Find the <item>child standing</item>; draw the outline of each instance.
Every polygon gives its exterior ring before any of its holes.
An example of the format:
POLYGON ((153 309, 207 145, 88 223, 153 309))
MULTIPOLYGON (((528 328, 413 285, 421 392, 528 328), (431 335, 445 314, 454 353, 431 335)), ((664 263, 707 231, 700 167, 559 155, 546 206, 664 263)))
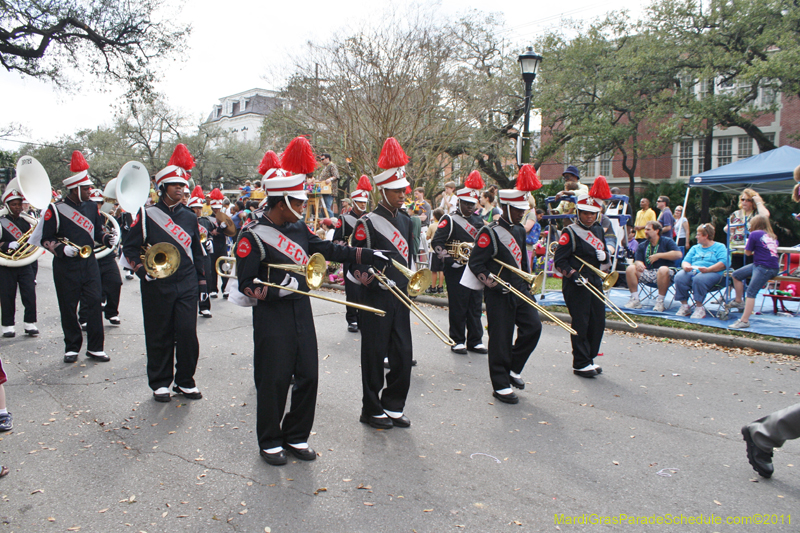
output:
POLYGON ((745 246, 745 255, 753 257, 753 262, 738 269, 733 273, 733 281, 736 294, 735 301, 730 303, 727 307, 732 308, 744 309, 741 318, 731 325, 731 329, 741 329, 750 327, 749 318, 753 311, 755 303, 755 298, 761 288, 778 273, 779 268, 778 241, 767 216, 757 214, 750 222, 750 233, 745 246), (742 303, 742 295, 744 286, 743 281, 750 278, 746 294, 746 301, 742 303))

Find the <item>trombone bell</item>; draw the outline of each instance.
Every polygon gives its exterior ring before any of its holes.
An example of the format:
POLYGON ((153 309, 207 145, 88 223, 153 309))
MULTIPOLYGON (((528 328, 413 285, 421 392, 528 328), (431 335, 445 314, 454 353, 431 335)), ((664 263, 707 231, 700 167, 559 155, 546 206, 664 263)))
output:
POLYGON ((429 269, 425 268, 415 271, 411 270, 394 260, 392 260, 393 266, 409 280, 407 290, 408 296, 415 297, 422 293, 429 288, 432 282, 432 273, 429 269))
POLYGON ((178 250, 173 244, 162 242, 148 247, 142 259, 147 274, 154 278, 159 279, 167 278, 176 272, 180 264, 180 255, 178 250))
POLYGON ((316 290, 323 284, 327 270, 327 264, 325 258, 319 253, 315 253, 310 257, 308 262, 304 265, 280 264, 267 264, 268 267, 297 273, 303 275, 306 279, 307 284, 311 290, 316 290))

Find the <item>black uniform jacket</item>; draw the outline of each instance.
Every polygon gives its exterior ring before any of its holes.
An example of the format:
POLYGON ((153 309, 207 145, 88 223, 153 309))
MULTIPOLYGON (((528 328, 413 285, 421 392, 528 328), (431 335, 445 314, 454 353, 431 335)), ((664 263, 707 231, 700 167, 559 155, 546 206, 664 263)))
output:
MULTIPOLYGON (((596 223, 587 230, 576 223, 574 223, 563 229, 554 257, 554 266, 565 276, 569 276, 570 272, 574 270, 596 285, 601 281, 599 276, 577 259, 579 257, 598 269, 609 262, 609 256, 607 252, 605 261, 601 262, 597 259, 596 246, 605 251, 605 242, 602 227, 596 223), (588 232, 597 239, 594 247, 584 238, 580 236, 588 232)), ((577 279, 574 274, 569 279, 577 279)))
POLYGON ((14 253, 9 251, 8 246, 11 242, 16 242, 21 235, 27 232, 31 226, 28 221, 21 217, 14 218, 10 213, 0 218, 5 219, 4 223, 7 221, 14 225, 18 229, 21 234, 19 236, 15 236, 2 226, 0 226, 0 251, 7 254, 14 253))
POLYGON ((493 259, 495 258, 511 266, 520 268, 525 272, 530 272, 525 244, 525 230, 521 224, 511 225, 503 217, 484 226, 480 229, 470 256, 468 267, 479 281, 490 288, 497 288, 500 284, 489 278, 489 274, 499 275, 500 278, 520 290, 527 291, 529 287, 528 283, 518 275, 503 267, 493 259), (503 232, 504 230, 512 235, 513 241, 503 245, 497 231, 503 232))
MULTIPOLYGON (((353 247, 359 247, 370 248, 376 251, 382 251, 390 260, 394 260, 409 269, 412 261, 412 223, 410 217, 400 209, 393 213, 383 205, 378 205, 373 211, 362 216, 356 222, 353 239, 353 247)), ((363 265, 350 265, 351 275, 364 286, 371 290, 378 290, 382 287, 363 265)), ((390 268, 384 273, 388 278, 395 282, 399 289, 405 291, 409 281, 397 268, 390 268)))
POLYGON ((112 236, 104 233, 104 218, 99 212, 96 204, 92 201, 87 201, 77 204, 68 197, 63 200, 49 205, 43 216, 44 222, 41 239, 42 246, 52 252, 56 257, 65 258, 64 249, 66 245, 57 239, 65 238, 79 247, 86 246, 95 247, 95 242, 109 247, 112 236), (70 208, 73 214, 70 218, 57 211, 60 204, 70 208), (87 231, 90 227, 92 231, 91 234, 87 231))
POLYGON ((464 242, 473 243, 477 237, 477 233, 484 225, 483 219, 479 216, 474 214, 469 217, 464 217, 456 212, 442 217, 431 241, 431 245, 434 251, 440 258, 444 260, 446 266, 451 266, 455 261, 445 248, 445 244, 453 242, 464 242), (473 230, 467 230, 470 226, 473 230))

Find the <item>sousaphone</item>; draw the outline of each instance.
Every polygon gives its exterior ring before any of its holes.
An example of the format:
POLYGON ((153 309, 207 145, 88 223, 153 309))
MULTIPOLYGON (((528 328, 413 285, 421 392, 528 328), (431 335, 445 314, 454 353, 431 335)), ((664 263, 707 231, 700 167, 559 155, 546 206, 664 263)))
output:
MULTIPOLYGON (((47 208, 51 199, 51 187, 48 175, 41 163, 31 156, 24 156, 17 161, 17 176, 7 185, 7 189, 17 189, 32 207, 42 210, 47 208)), ((38 221, 33 217, 24 213, 20 216, 30 223, 32 227, 18 239, 19 247, 15 250, 8 254, 0 253, 0 265, 10 267, 21 267, 32 263, 40 258, 46 252, 41 248, 33 245, 28 242, 38 221)))
MULTIPOLYGON (((137 161, 130 161, 123 166, 119 172, 115 184, 116 188, 115 197, 120 206, 126 211, 132 214, 137 212, 146 202, 150 192, 150 176, 147 170, 143 164, 137 161)), ((109 195, 104 192, 104 197, 109 195)))

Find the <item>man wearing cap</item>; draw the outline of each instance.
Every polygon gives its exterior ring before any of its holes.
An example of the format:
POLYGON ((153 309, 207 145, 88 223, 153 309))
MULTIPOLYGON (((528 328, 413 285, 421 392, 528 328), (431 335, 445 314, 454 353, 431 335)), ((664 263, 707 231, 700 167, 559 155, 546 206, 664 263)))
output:
POLYGON ((350 248, 320 239, 304 224, 302 213, 308 200, 303 186, 307 175, 314 171, 316 161, 307 138, 299 137, 291 142, 284 152, 281 164, 290 175, 266 179, 263 184, 268 196, 265 214, 243 229, 235 248, 238 287, 243 295, 250 298, 253 309, 254 376, 257 393, 257 436, 261 457, 270 465, 282 465, 287 463, 286 450, 302 461, 316 460, 316 453, 308 445, 315 413, 318 382, 318 349, 310 298, 305 294, 309 289, 305 275, 267 266, 271 264, 306 265, 311 254, 320 253, 329 261, 374 264, 381 268, 388 266, 388 259, 372 250, 350 248), (290 410, 284 416, 287 394, 292 386, 290 410))
POLYGON ((100 272, 93 250, 96 242, 108 247, 115 247, 119 237, 103 233, 104 223, 95 204, 89 200, 89 193, 92 188, 92 182, 88 174, 89 165, 79 151, 74 151, 69 170, 77 173, 63 181, 68 192, 63 200, 49 205, 44 213, 41 237, 41 245, 53 254, 53 274, 65 343, 64 363, 75 363, 83 341, 77 310, 79 302, 85 302, 87 311, 87 357, 99 362, 106 362, 110 360, 103 350, 104 340, 101 305, 102 291, 100 272), (82 257, 80 252, 84 248, 90 250, 88 256, 82 257))
POLYGON ((482 218, 474 213, 484 184, 479 172, 474 170, 468 177, 463 188, 457 191, 458 205, 456 212, 442 216, 431 242, 432 249, 444 263, 444 276, 448 287, 449 317, 449 336, 456 344, 451 347, 451 351, 458 354, 467 354, 467 350, 486 355, 489 351, 482 342, 483 328, 481 321, 481 310, 482 290, 474 290, 460 284, 465 263, 456 261, 448 251, 447 245, 459 242, 473 244, 480 228, 484 225, 482 218))
MULTIPOLYGON (((362 285, 362 303, 386 311, 386 317, 378 317, 371 313, 362 313, 360 325, 361 334, 362 406, 360 421, 377 429, 390 429, 394 427, 408 427, 412 424, 404 412, 411 379, 412 357, 412 341, 409 309, 402 303, 375 278, 373 270, 356 264, 351 266, 351 276, 362 285), (389 371, 384 378, 384 357, 388 358, 389 371)), ((378 163, 383 172, 373 178, 380 195, 380 203, 373 211, 362 216, 356 223, 353 238, 353 246, 380 250, 405 267, 413 269, 412 243, 413 239, 411 218, 401 209, 405 199, 405 189, 410 185, 405 176, 404 166, 409 159, 396 139, 390 137, 385 141, 378 163)), ((408 280, 398 269, 391 269, 383 274, 402 292, 407 292, 408 280)))
MULTIPOLYGON (((211 191, 210 198, 210 204, 213 215, 206 218, 210 221, 212 228, 210 234, 213 250, 210 258, 212 266, 215 265, 219 257, 223 257, 228 255, 227 237, 234 237, 236 234, 236 229, 232 218, 226 214, 222 209, 225 198, 221 191, 217 187, 211 191)), ((211 298, 217 298, 219 282, 220 277, 216 275, 216 270, 213 268, 209 278, 210 281, 209 294, 211 298)), ((228 294, 226 289, 229 278, 221 277, 223 296, 227 298, 228 294)))
POLYGON ((206 286, 200 286, 199 299, 199 315, 205 318, 212 318, 211 305, 208 288, 211 282, 211 271, 216 266, 211 263, 211 259, 213 252, 213 242, 210 233, 213 228, 211 221, 206 217, 202 217, 202 210, 205 202, 202 187, 198 185, 193 190, 187 205, 194 213, 197 217, 198 221, 198 229, 201 242, 203 242, 207 252, 204 258, 204 269, 206 282, 206 286))
POLYGON ((588 186, 580 182, 580 172, 578 168, 573 165, 569 165, 565 171, 562 175, 564 179, 565 183, 573 182, 578 185, 578 189, 577 194, 588 194, 589 190, 588 186))
POLYGON ((135 274, 140 278, 149 386, 153 390, 154 401, 169 402, 171 398, 169 386, 174 383, 173 391, 187 399, 198 400, 202 398, 202 394, 197 387, 194 378, 199 352, 199 346, 196 330, 198 293, 206 288, 204 265, 205 248, 200 242, 197 216, 182 204, 183 188, 187 186, 186 172, 193 167, 194 161, 184 144, 178 144, 167 166, 156 174, 156 186, 160 192, 160 199, 155 205, 144 207, 138 212, 123 247, 123 252, 135 274), (148 246, 166 242, 176 248, 179 259, 173 273, 166 277, 154 278, 147 272, 140 256, 148 246))
POLYGON ((554 265, 563 276, 562 289, 565 301, 572 319, 571 326, 578 335, 571 335, 573 358, 573 373, 581 377, 591 378, 603 372, 594 362, 601 344, 605 323, 605 304, 583 285, 589 282, 602 294, 602 279, 592 270, 584 267, 578 257, 597 268, 610 263, 610 258, 607 252, 602 228, 597 222, 598 216, 602 209, 602 201, 586 194, 582 194, 577 197, 576 205, 577 213, 576 222, 563 229, 554 257, 554 265))
POLYGON ((491 222, 480 229, 460 283, 476 290, 483 285, 489 335, 488 360, 493 396, 503 403, 517 404, 520 400, 511 387, 524 389, 525 384, 520 375, 528 359, 537 346, 542 329, 538 311, 499 283, 497 277, 532 299, 529 284, 520 276, 502 267, 494 258, 529 273, 530 268, 525 247, 525 229, 520 223, 529 206, 529 191, 542 187, 531 165, 524 165, 520 171, 515 189, 504 189, 499 191, 499 202, 502 213, 498 220, 491 222), (515 324, 517 328, 516 342, 514 338, 515 324))
MULTIPOLYGON (((34 336, 39 334, 36 324, 36 319, 35 267, 37 260, 22 266, 0 266, 0 305, 2 316, 3 337, 9 338, 15 336, 16 295, 18 286, 24 310, 24 330, 27 335, 34 336)), ((0 252, 9 255, 14 254, 20 246, 18 242, 31 228, 31 224, 21 216, 22 211, 23 197, 20 191, 14 188, 9 188, 2 194, 2 202, 7 207, 8 213, 0 218, 0 252)))
MULTIPOLYGON (((357 184, 357 188, 351 195, 353 206, 349 213, 339 214, 332 240, 336 244, 349 244, 354 231, 357 220, 367 212, 369 201, 369 194, 372 189, 371 183, 367 175, 362 175, 357 184)), ((353 303, 360 303, 361 286, 350 273, 351 264, 342 264, 345 277, 345 292, 347 301, 353 303)), ((349 332, 356 334, 359 330, 359 324, 360 310, 348 306, 345 315, 349 332)))
MULTIPOLYGON (((103 313, 106 319, 113 325, 120 325, 119 306, 122 283, 121 277, 116 259, 116 253, 111 252, 97 259, 100 275, 102 289, 103 313)), ((96 204, 100 220, 105 222, 104 216, 99 209, 104 202, 103 191, 93 188, 90 192, 90 200, 96 204)), ((82 329, 86 328, 87 320, 88 304, 81 300, 78 316, 82 329)))

